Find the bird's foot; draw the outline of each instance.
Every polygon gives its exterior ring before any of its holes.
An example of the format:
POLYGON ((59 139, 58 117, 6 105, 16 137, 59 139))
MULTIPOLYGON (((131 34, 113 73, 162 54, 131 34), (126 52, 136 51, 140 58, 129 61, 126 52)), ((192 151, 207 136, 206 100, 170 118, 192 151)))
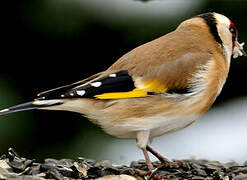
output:
POLYGON ((192 165, 186 162, 176 160, 174 161, 170 161, 166 158, 160 154, 148 145, 147 145, 146 149, 150 152, 156 157, 159 159, 162 164, 163 168, 165 165, 165 167, 176 168, 186 168, 190 169, 191 166, 192 165))
POLYGON ((152 168, 154 169, 149 169, 146 171, 138 169, 136 169, 134 170, 136 174, 137 174, 142 177, 146 176, 147 178, 148 176, 148 179, 152 177, 154 173, 159 169, 157 168, 152 168))
POLYGON ((134 169, 135 173, 139 175, 140 176, 150 176, 152 174, 152 170, 150 170, 146 171, 138 169, 134 169))
POLYGON ((176 168, 191 169, 191 164, 189 163, 177 160, 172 161, 166 160, 165 161, 161 161, 161 162, 163 166, 163 167, 176 168))
POLYGON ((141 160, 137 161, 133 161, 130 166, 133 174, 134 171, 134 173, 143 177, 144 176, 150 176, 157 168, 156 169, 157 165, 157 164, 152 163, 150 159, 147 161, 141 160))

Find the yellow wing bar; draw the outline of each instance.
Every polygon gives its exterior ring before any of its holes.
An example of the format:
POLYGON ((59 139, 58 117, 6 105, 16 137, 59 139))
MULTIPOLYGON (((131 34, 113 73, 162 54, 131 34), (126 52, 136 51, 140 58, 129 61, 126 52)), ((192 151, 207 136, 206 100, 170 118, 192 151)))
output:
POLYGON ((121 92, 105 93, 98 95, 93 96, 99 99, 115 99, 132 98, 144 97, 148 96, 148 92, 163 93, 165 93, 167 90, 166 86, 163 84, 162 84, 157 80, 152 80, 154 81, 150 81, 143 83, 141 90, 140 88, 135 88, 134 90, 126 92, 121 92))
POLYGON ((166 84, 165 84, 160 81, 156 79, 152 79, 154 80, 147 81, 143 83, 141 83, 142 88, 139 89, 143 89, 150 92, 163 93, 165 93, 167 90, 166 84))
POLYGON ((117 99, 130 98, 145 97, 148 95, 147 91, 136 88, 134 90, 127 92, 117 92, 109 93, 105 93, 98 95, 93 96, 99 99, 117 99))

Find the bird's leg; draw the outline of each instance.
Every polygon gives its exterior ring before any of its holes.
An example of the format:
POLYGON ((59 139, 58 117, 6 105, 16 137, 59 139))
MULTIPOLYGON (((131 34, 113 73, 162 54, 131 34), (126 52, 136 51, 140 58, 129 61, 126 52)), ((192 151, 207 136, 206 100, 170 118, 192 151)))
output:
POLYGON ((151 153, 162 162, 166 163, 170 163, 170 161, 166 158, 164 157, 152 148, 148 145, 146 146, 146 150, 150 152, 151 153))
POLYGON ((151 153, 163 163, 167 166, 172 167, 178 168, 179 166, 178 164, 170 161, 166 158, 160 154, 148 145, 146 146, 146 150, 150 152, 151 153))
POLYGON ((147 174, 151 174, 153 169, 153 166, 148 154, 146 147, 149 141, 149 132, 148 130, 145 130, 137 132, 136 140, 137 145, 143 152, 147 166, 148 166, 148 170, 147 174))
POLYGON ((148 169, 151 175, 152 169, 153 171, 153 166, 148 154, 147 150, 146 149, 142 149, 145 159, 146 163, 148 167, 148 169))
POLYGON ((170 161, 166 158, 160 154, 148 145, 146 146, 146 150, 153 154, 156 157, 163 163, 167 166, 168 166, 172 168, 174 167, 175 168, 183 167, 185 168, 189 168, 190 166, 190 164, 185 163, 181 161, 173 161, 175 162, 170 161))

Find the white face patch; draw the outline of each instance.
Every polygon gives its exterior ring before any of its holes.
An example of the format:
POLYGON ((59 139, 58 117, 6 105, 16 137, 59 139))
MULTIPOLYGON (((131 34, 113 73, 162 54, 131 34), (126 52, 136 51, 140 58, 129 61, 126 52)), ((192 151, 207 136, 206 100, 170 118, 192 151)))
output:
POLYGON ((225 16, 221 14, 215 13, 214 12, 215 16, 215 17, 218 22, 218 23, 223 24, 227 25, 226 26, 226 27, 230 27, 230 20, 225 16))
POLYGON ((77 90, 76 92, 78 95, 82 96, 87 92, 84 90, 77 90))
POLYGON ((217 26, 218 34, 222 41, 223 51, 224 49, 224 54, 226 58, 228 66, 228 67, 230 66, 230 62, 232 54, 232 35, 229 30, 231 22, 230 19, 223 15, 222 14, 214 13, 215 18, 217 22, 217 26))
POLYGON ((112 74, 110 74, 109 77, 116 77, 118 76, 114 73, 112 74))
POLYGON ((100 87, 102 83, 100 82, 94 82, 90 84, 92 85, 90 86, 96 87, 100 87))
POLYGON ((70 93, 70 96, 74 96, 74 93, 70 93))

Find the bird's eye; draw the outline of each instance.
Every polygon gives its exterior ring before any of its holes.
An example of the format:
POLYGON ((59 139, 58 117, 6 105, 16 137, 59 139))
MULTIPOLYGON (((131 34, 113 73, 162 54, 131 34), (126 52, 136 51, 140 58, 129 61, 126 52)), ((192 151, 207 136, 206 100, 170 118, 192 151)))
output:
POLYGON ((231 22, 229 29, 230 33, 231 32, 233 40, 235 40, 237 36, 237 29, 235 25, 231 22))
POLYGON ((229 27, 231 28, 229 29, 232 34, 235 34, 236 33, 234 28, 233 27, 229 27))

